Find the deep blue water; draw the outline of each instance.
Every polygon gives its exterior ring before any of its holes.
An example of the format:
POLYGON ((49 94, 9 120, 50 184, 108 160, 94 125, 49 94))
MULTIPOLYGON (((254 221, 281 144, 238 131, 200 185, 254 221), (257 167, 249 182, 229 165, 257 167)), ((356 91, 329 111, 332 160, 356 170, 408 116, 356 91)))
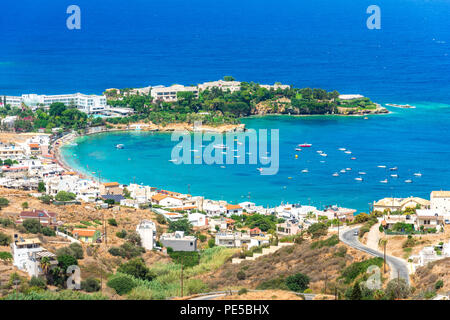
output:
POLYGON ((384 196, 427 195, 433 189, 449 187, 448 153, 450 137, 448 130, 450 91, 450 25, 449 20, 450 0, 377 0, 382 16, 381 30, 367 30, 366 25, 366 9, 373 1, 331 0, 302 1, 298 0, 247 0, 243 1, 169 0, 162 1, 142 0, 105 0, 49 1, 20 0, 1 3, 0 36, 0 94, 44 93, 51 94, 79 92, 98 94, 111 87, 138 87, 174 83, 191 84, 218 79, 231 74, 239 80, 266 83, 281 82, 298 86, 320 87, 345 93, 361 93, 380 103, 411 103, 419 107, 413 110, 395 110, 395 114, 370 120, 333 118, 289 119, 257 119, 245 120, 250 128, 280 128, 282 166, 278 175, 263 178, 252 168, 235 166, 222 169, 207 166, 181 169, 168 162, 171 147, 166 134, 149 137, 121 135, 92 137, 92 142, 79 145, 80 166, 102 166, 105 177, 127 183, 135 176, 143 182, 184 192, 190 182, 192 192, 237 202, 250 192, 252 200, 272 204, 287 201, 335 202, 364 209, 368 201, 384 196), (367 181, 359 185, 350 176, 337 180, 330 176, 334 171, 349 166, 336 149, 342 145, 355 152, 359 167, 368 173, 367 181), (382 187, 378 182, 380 173, 372 171, 378 162, 398 165, 402 179, 415 171, 423 171, 424 177, 409 186, 396 181, 382 187), (329 153, 326 167, 321 169, 314 151, 305 154, 297 161, 291 156, 292 145, 306 141, 329 153), (72 31, 66 28, 66 8, 73 3, 81 7, 83 29, 72 31), (143 158, 148 165, 128 161, 129 153, 122 154, 110 149, 110 144, 122 140, 132 152, 134 158, 143 158), (311 172, 309 177, 298 177, 298 170, 308 166, 311 172), (102 159, 107 158, 117 167, 109 167, 102 159))

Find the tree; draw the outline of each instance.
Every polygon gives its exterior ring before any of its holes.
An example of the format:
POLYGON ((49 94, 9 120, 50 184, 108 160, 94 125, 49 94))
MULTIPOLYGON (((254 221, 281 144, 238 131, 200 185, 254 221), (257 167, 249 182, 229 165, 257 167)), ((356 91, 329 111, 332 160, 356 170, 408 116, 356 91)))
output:
POLYGON ((141 238, 139 234, 135 231, 132 231, 126 235, 126 239, 133 244, 137 246, 141 246, 141 238))
POLYGON ((51 262, 49 258, 50 257, 43 257, 40 262, 40 266, 44 274, 48 274, 49 271, 51 266, 51 262))
POLYGON ((61 192, 58 192, 55 198, 58 202, 59 201, 63 202, 72 201, 76 199, 76 195, 74 193, 63 191, 59 191, 61 192))
POLYGON ((149 268, 147 268, 142 258, 135 258, 125 263, 120 265, 117 271, 123 273, 128 274, 134 277, 139 279, 151 281, 155 276, 153 273, 151 273, 149 268))
POLYGON ((290 276, 286 278, 286 285, 291 291, 298 292, 302 292, 308 288, 309 286, 310 278, 307 276, 301 273, 297 273, 297 274, 290 276))
POLYGON ((69 246, 70 249, 73 253, 73 257, 77 259, 83 259, 84 257, 83 247, 78 243, 71 243, 69 246))
POLYGON ((44 195, 40 197, 39 196, 39 200, 43 203, 46 204, 50 204, 53 199, 52 196, 48 195, 44 195))
POLYGON ((27 219, 23 221, 23 226, 26 230, 28 232, 35 234, 39 233, 41 229, 41 226, 39 220, 33 219, 27 219))
POLYGON ((5 198, 0 198, 0 210, 5 207, 9 205, 9 200, 5 198))
POLYGON ((109 218, 111 219, 108 219, 108 224, 112 226, 118 226, 118 225, 117 221, 113 218, 109 218))
POLYGON ((362 298, 362 294, 361 290, 360 285, 359 283, 355 283, 352 289, 350 297, 351 300, 361 300, 362 298))
POLYGON ((190 234, 192 231, 192 225, 189 221, 188 219, 182 219, 175 221, 171 221, 169 224, 169 232, 182 231, 183 231, 187 234, 190 234))
POLYGON ((53 103, 50 105, 49 114, 51 117, 61 116, 66 109, 67 109, 65 105, 63 103, 57 102, 55 103, 53 103))
POLYGON ((8 262, 12 260, 13 258, 11 254, 12 253, 6 252, 2 252, 4 251, 0 252, 0 260, 2 260, 4 262, 8 262))
POLYGON ((78 265, 77 259, 72 256, 68 255, 62 255, 57 257, 59 267, 61 268, 63 273, 66 273, 68 267, 74 265, 78 265))
POLYGON ((38 192, 40 193, 44 193, 46 190, 45 183, 42 181, 41 180, 38 184, 38 192))
POLYGON ((208 240, 208 246, 209 248, 213 248, 215 245, 215 240, 216 239, 212 238, 208 240))
POLYGON ((224 81, 235 81, 235 78, 232 76, 224 76, 224 81))
POLYGON ((391 300, 407 298, 410 293, 410 289, 408 284, 405 279, 401 278, 397 278, 390 281, 387 285, 386 290, 385 289, 387 298, 391 300))
POLYGON ((312 238, 320 238, 318 237, 323 236, 327 235, 328 231, 328 228, 326 224, 322 223, 313 223, 307 230, 308 234, 310 234, 312 238))
POLYGON ((23 209, 24 210, 28 208, 29 206, 28 202, 23 202, 21 205, 23 209))

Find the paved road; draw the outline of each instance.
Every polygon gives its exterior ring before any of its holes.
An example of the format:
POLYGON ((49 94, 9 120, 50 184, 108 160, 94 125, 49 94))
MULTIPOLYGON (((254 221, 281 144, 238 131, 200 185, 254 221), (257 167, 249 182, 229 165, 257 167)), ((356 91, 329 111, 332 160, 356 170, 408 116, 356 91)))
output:
MULTIPOLYGON (((218 292, 216 293, 214 293, 206 295, 198 296, 194 298, 190 299, 191 300, 213 300, 219 297, 227 296, 225 295, 228 293, 222 292, 224 293, 218 292)), ((316 295, 314 294, 301 294, 304 296, 305 300, 313 300, 316 295)), ((248 290, 251 291, 262 291, 260 290, 248 290)), ((237 291, 232 291, 233 294, 237 293, 237 291)))
MULTIPOLYGON (((376 257, 384 257, 383 253, 368 247, 360 243, 357 236, 354 235, 354 232, 360 228, 353 228, 348 230, 344 231, 340 234, 340 240, 346 244, 356 249, 367 253, 376 257)), ((406 262, 398 258, 386 255, 386 260, 391 270, 391 279, 395 278, 400 277, 404 279, 409 283, 410 283, 408 270, 406 262)))

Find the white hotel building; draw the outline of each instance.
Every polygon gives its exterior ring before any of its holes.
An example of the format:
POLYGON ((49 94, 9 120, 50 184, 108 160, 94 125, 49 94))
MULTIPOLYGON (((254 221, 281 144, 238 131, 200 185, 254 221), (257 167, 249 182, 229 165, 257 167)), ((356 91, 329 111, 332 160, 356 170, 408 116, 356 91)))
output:
POLYGON ((167 102, 174 102, 178 100, 177 95, 178 92, 191 92, 193 93, 195 98, 198 98, 198 95, 199 91, 197 87, 189 87, 181 85, 173 85, 169 87, 160 86, 152 87, 151 92, 151 97, 155 100, 161 100, 167 102))
POLYGON ((0 96, 0 105, 4 104, 4 105, 8 104, 15 107, 20 107, 22 103, 30 107, 36 107, 40 105, 48 108, 52 103, 61 102, 68 106, 72 105, 84 113, 91 114, 99 113, 105 110, 107 106, 107 101, 105 96, 91 95, 86 95, 79 93, 74 94, 52 95, 25 94, 21 96, 0 96))

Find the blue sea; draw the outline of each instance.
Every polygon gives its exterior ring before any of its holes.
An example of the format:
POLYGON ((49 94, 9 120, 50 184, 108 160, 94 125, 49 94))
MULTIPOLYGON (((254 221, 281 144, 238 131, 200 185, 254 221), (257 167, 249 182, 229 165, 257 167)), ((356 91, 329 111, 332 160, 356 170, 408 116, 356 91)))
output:
POLYGON ((53 94, 78 92, 100 94, 107 88, 140 87, 152 85, 191 84, 214 80, 230 74, 239 80, 266 83, 280 82, 300 87, 319 87, 344 93, 357 93, 365 95, 380 103, 410 103, 418 109, 403 110, 392 108, 393 114, 363 118, 321 117, 301 118, 275 117, 245 119, 248 128, 276 128, 280 130, 280 170, 277 176, 262 176, 251 166, 192 166, 188 168, 168 162, 173 144, 168 135, 139 133, 89 137, 77 147, 67 149, 68 160, 82 168, 101 168, 104 179, 128 183, 133 181, 185 192, 236 202, 246 198, 264 205, 278 204, 282 201, 322 204, 339 204, 365 210, 370 201, 387 196, 428 196, 433 189, 449 188, 449 172, 450 30, 450 2, 445 0, 381 0, 377 1, 331 0, 302 1, 298 0, 192 1, 171 0, 159 1, 146 0, 48 1, 21 0, 1 4, 0 95, 19 95, 25 93, 53 94), (375 3, 381 8, 381 30, 368 30, 366 7, 375 3), (77 4, 81 10, 81 30, 67 30, 67 6, 77 4), (379 164, 398 166, 400 178, 385 185, 378 183, 390 173, 380 171, 379 164), (307 141, 315 146, 294 159, 293 146, 307 141), (348 147, 358 159, 351 162, 339 151, 339 147, 348 147), (346 167, 354 169, 347 175, 332 178, 332 173, 346 167), (411 184, 402 182, 417 171, 424 173, 411 184), (357 170, 368 172, 363 183, 354 180, 357 170), (320 149, 328 153, 326 163, 320 163, 316 151, 320 149), (110 147, 120 142, 127 148, 119 151, 110 147), (298 173, 306 167, 309 171, 308 175, 298 173))

